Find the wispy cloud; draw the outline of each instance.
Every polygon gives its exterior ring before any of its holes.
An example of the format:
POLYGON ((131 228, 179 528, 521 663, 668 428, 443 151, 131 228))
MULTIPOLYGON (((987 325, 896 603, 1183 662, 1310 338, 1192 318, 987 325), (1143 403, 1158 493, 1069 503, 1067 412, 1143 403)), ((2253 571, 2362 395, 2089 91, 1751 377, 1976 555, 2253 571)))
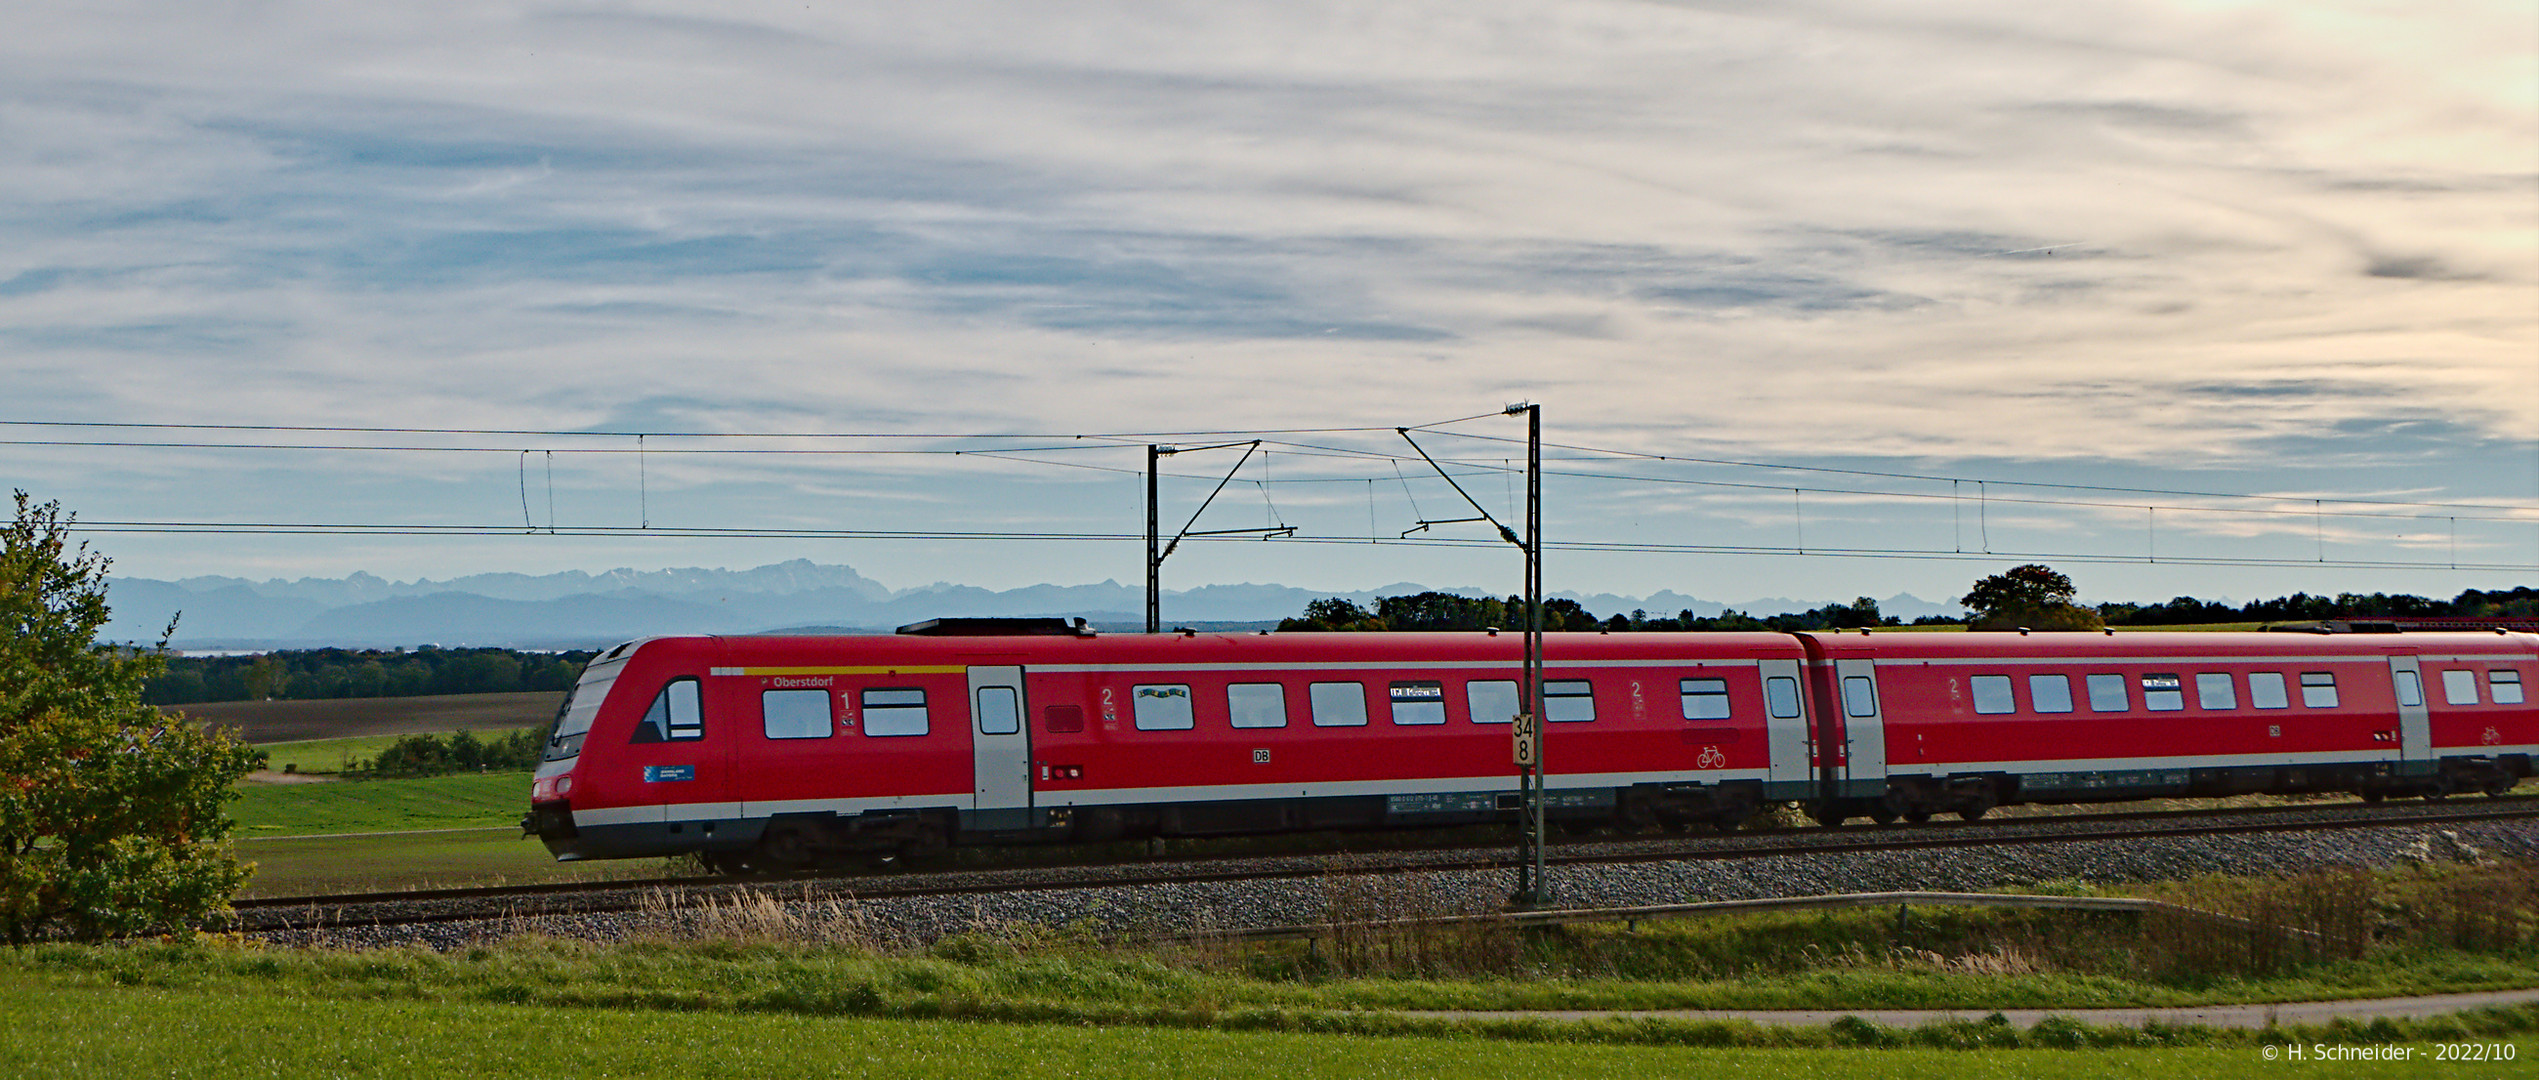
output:
MULTIPOLYGON (((2539 134, 2539 19, 2524 5, 1893 5, 1834 3, 887 5, 806 8, 484 3, 406 10, 319 5, 35 4, 16 12, 0 60, 0 336, 20 415, 555 428, 841 426, 927 430, 1119 430, 1398 422, 1526 396, 1553 402, 1570 437, 1654 449, 1693 443, 1758 456, 2235 470, 2247 479, 2306 466, 2477 474, 2456 491, 2529 498, 2539 423, 2539 231, 2528 147, 2539 134)), ((79 482, 50 457, 23 463, 57 486, 79 482)), ((278 507, 289 489, 235 493, 278 507)))

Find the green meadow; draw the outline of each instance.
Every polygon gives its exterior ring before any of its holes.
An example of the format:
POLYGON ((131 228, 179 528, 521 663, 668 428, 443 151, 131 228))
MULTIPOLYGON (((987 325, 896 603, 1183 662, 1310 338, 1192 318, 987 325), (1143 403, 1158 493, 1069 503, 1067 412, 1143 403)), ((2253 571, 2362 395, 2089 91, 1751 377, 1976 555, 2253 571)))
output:
MULTIPOLYGON (((402 999, 392 994, 316 1002, 294 992, 58 985, 13 974, 0 981, 0 1069, 13 1075, 69 1078, 155 1076, 343 1077, 452 1075, 485 1078, 623 1077, 698 1080, 849 1076, 893 1080, 971 1080, 987 1071, 1003 1080, 1257 1078, 1270 1080, 1557 1075, 1567 1080, 1640 1080, 1651 1077, 1841 1077, 1851 1080, 2138 1078, 2283 1076, 2287 1069, 2253 1045, 2063 1049, 1767 1048, 1580 1044, 1483 1038, 1456 1032, 1410 1035, 1164 1029, 1076 1024, 1004 1024, 765 1013, 711 1013, 402 999)), ((2336 1077, 2475 1076, 2400 1062, 2339 1064, 2336 1077)), ((2539 1044, 2525 1040, 2515 1047, 2523 1061, 2539 1053, 2539 1044)))
POLYGON ((293 764, 294 782, 244 781, 229 808, 241 857, 257 866, 242 895, 251 898, 655 876, 665 871, 658 861, 587 864, 557 863, 539 842, 521 836, 516 823, 527 807, 531 774, 517 771, 392 779, 354 778, 340 772, 355 761, 373 758, 400 736, 368 736, 265 744, 271 773, 293 764))

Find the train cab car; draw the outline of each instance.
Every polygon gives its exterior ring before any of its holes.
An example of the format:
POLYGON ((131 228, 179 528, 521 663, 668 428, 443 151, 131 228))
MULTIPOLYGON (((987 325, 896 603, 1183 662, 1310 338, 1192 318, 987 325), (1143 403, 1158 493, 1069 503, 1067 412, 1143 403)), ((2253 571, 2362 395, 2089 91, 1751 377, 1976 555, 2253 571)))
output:
MULTIPOLYGON (((1521 637, 1482 632, 1454 634, 1247 634, 660 638, 618 647, 594 661, 564 706, 536 779, 527 827, 564 860, 697 852, 726 870, 797 866, 964 843, 1453 824, 1513 819, 1518 799, 1509 720, 1520 711, 1521 637)), ((1556 635, 1548 640, 1543 694, 1545 762, 1554 820, 1736 824, 1774 800, 1804 797, 1810 787, 1801 648, 1786 634, 1660 635, 1556 635)))
POLYGON ((1943 810, 1973 816, 2000 802, 2084 802, 2157 797, 2348 791, 2371 797, 2505 789, 2529 774, 2539 720, 2520 691, 2539 652, 2527 635, 2465 634, 2345 635, 2198 633, 2099 634, 2060 632, 1851 636, 1806 634, 1817 689, 1833 707, 1845 756, 1828 772, 1819 817, 1925 818, 1943 810))

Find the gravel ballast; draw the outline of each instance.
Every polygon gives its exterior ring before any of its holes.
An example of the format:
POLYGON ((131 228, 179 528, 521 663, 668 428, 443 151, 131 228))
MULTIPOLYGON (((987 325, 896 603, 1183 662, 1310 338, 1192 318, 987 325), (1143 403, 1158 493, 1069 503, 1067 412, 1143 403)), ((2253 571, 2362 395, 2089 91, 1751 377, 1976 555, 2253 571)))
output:
MULTIPOLYGON (((253 935, 277 944, 458 948, 523 933, 591 940, 687 936, 705 923, 757 916, 797 926, 833 924, 839 936, 888 945, 922 945, 947 935, 1024 924, 1085 930, 1107 936, 1225 930, 1392 916, 1466 913, 1491 910, 1515 885, 1512 870, 1347 872, 1347 860, 1319 860, 1305 876, 1113 886, 1032 887, 1028 872, 998 872, 1015 883, 1008 890, 944 896, 842 898, 831 884, 812 897, 799 884, 729 885, 637 912, 543 915, 316 930, 266 930, 253 935), (699 913, 707 905, 723 905, 719 916, 699 913)), ((1608 908, 1859 892, 2003 890, 2064 881, 2101 885, 2176 880, 2206 874, 2265 875, 2337 866, 2389 867, 2417 863, 2539 857, 2539 822, 2524 820, 2113 840, 2084 840, 1927 849, 1552 865, 1547 876, 1562 908, 1608 908)), ((1159 859, 1134 868, 1151 875, 1173 864, 1159 859)), ((1211 861, 1205 870, 1222 874, 1228 865, 1211 861)))

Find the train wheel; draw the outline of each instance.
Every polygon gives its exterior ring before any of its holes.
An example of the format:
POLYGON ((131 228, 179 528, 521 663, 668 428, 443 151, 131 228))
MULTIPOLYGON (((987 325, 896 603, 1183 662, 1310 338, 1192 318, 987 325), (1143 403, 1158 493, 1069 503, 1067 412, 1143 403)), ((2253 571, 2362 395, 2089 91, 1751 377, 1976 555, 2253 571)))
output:
POLYGON ((1991 807, 1987 805, 1976 805, 1959 808, 1956 812, 1961 819, 1970 822, 1978 820, 1985 816, 1991 807))
POLYGON ((809 869, 814 861, 808 838, 797 827, 771 827, 748 858, 756 873, 782 873, 809 869))
POLYGON ((2377 790, 2370 790, 2360 793, 2361 800, 2367 804, 2380 804, 2384 799, 2384 793, 2377 790))
POLYGON ((1870 810, 1869 817, 1877 824, 1883 826, 1893 824, 1898 818, 1898 811, 1882 804, 1870 810))
POLYGON ((1903 812, 1903 819, 1914 824, 1928 823, 1932 816, 1932 812, 1927 809, 1916 808, 1903 812))
POLYGON ((1815 808, 1811 815, 1818 824, 1827 828, 1841 828, 1847 816, 1840 810, 1830 805, 1815 808))

